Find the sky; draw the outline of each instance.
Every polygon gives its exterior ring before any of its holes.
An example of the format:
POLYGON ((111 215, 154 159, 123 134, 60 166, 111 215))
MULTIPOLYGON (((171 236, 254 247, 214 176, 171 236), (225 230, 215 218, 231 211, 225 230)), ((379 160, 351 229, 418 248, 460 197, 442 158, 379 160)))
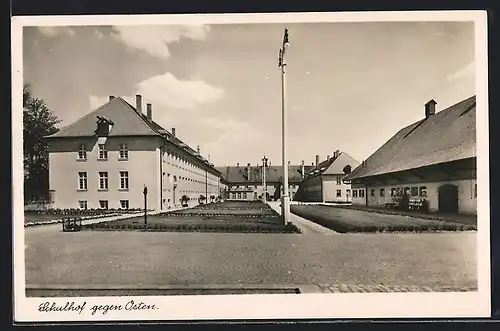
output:
POLYGON ((318 154, 321 161, 338 149, 361 162, 366 159, 400 129, 423 118, 425 102, 435 99, 439 111, 475 94, 474 26, 472 22, 357 22, 351 23, 238 24, 202 25, 25 27, 23 38, 23 67, 24 83, 29 84, 35 97, 43 99, 62 121, 61 126, 67 125, 107 102, 109 95, 120 96, 135 105, 135 94, 142 94, 144 103, 153 104, 153 119, 168 130, 175 126, 177 136, 192 147, 200 146, 201 153, 217 166, 222 166, 251 163, 257 165, 265 154, 273 165, 281 165, 281 73, 278 67, 278 52, 282 42, 284 27, 289 29, 290 44, 286 54, 287 68, 288 158, 292 164, 312 164, 318 154))

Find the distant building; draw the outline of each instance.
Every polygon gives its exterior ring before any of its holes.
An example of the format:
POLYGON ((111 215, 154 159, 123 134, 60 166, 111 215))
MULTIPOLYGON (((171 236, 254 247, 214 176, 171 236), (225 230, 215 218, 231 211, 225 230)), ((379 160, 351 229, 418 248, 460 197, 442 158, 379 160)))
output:
MULTIPOLYGON (((245 200, 249 201, 262 199, 264 195, 263 176, 263 165, 257 165, 253 166, 249 163, 245 166, 240 166, 239 163, 235 166, 217 167, 216 169, 219 171, 227 184, 227 190, 225 198, 229 200, 245 200)), ((267 200, 277 200, 281 197, 282 187, 282 166, 274 166, 268 165, 265 169, 266 172, 267 200)), ((292 199, 300 183, 311 166, 305 166, 303 161, 301 165, 288 165, 288 170, 289 192, 292 199)))
POLYGON ((181 204, 181 197, 186 196, 196 203, 201 194, 209 201, 218 197, 225 188, 221 175, 206 158, 200 155, 199 149, 195 150, 184 143, 176 136, 175 127, 169 132, 152 120, 152 104, 146 104, 146 114, 142 114, 142 97, 137 94, 135 107, 120 97, 111 97, 107 103, 51 136, 46 137, 49 147, 49 182, 52 208, 71 208, 114 208, 118 209, 143 208, 144 204, 143 190, 146 186, 148 190, 148 209, 165 210, 173 206, 181 204))
POLYGON ((382 206, 392 203, 405 193, 409 199, 421 199, 425 201, 429 210, 450 213, 476 214, 477 195, 476 166, 476 97, 473 96, 439 112, 435 111, 436 102, 432 100, 425 105, 424 118, 402 129, 397 133, 350 174, 346 179, 352 181, 353 197, 353 205, 382 206))
POLYGON ((343 181, 344 177, 353 169, 357 167, 359 163, 347 154, 336 149, 332 156, 328 156, 326 160, 320 163, 319 156, 316 156, 316 166, 311 169, 301 183, 295 196, 294 200, 304 202, 351 202, 351 185, 347 182, 343 181))

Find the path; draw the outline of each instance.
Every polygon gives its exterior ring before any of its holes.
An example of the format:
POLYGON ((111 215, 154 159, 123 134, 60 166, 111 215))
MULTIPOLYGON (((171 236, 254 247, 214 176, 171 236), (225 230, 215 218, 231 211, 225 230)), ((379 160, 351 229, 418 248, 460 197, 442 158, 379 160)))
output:
MULTIPOLYGON (((330 235, 337 234, 337 232, 322 226, 306 219, 292 213, 290 213, 291 222, 298 228, 300 229, 302 234, 325 234, 330 235)), ((276 202, 272 201, 273 202, 268 202, 269 206, 281 215, 281 211, 280 202, 276 202)))

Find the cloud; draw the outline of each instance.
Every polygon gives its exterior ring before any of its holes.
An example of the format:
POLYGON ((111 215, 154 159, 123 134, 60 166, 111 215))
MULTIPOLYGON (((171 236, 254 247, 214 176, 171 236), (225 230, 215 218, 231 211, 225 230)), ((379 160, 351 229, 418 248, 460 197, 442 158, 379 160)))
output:
MULTIPOLYGON (((202 118, 197 124, 201 126, 207 132, 207 136, 212 136, 211 131, 219 133, 215 139, 209 141, 202 146, 205 152, 211 154, 211 160, 216 163, 226 163, 229 155, 238 155, 245 146, 254 145, 255 147, 256 142, 261 141, 267 136, 264 133, 254 127, 249 123, 232 118, 202 118)), ((260 156, 261 151, 253 150, 247 150, 248 160, 255 159, 260 156)))
POLYGON ((152 77, 137 84, 137 89, 139 93, 153 100, 159 106, 163 106, 167 108, 188 109, 195 109, 200 106, 206 104, 210 104, 215 102, 223 97, 225 92, 222 88, 211 85, 201 80, 192 80, 190 81, 178 79, 170 73, 165 74, 152 77))
POLYGON ((72 36, 76 33, 75 32, 72 28, 64 26, 39 26, 37 28, 39 32, 48 37, 54 37, 60 35, 64 35, 64 34, 72 36))
POLYGON ((452 74, 448 76, 447 76, 445 80, 449 82, 459 80, 465 78, 473 77, 475 74, 475 60, 467 65, 458 70, 452 74))
MULTIPOLYGON (((134 94, 130 96, 118 95, 111 91, 108 93, 111 95, 120 96, 135 106, 135 94, 142 94, 144 103, 151 103, 153 106, 153 119, 163 126, 172 125, 178 122, 186 116, 186 112, 203 112, 206 106, 213 104, 222 98, 225 93, 224 89, 209 84, 199 79, 190 81, 178 79, 170 73, 166 73, 161 75, 155 76, 140 82, 136 84, 134 94)), ((96 95, 92 95, 89 99, 91 109, 95 109, 108 102, 109 96, 96 95)))
POLYGON ((94 35, 96 38, 101 40, 105 38, 105 35, 100 31, 96 29, 94 31, 94 35))
POLYGON ((152 56, 159 58, 168 58, 170 55, 168 45, 179 41, 183 38, 187 39, 200 40, 206 39, 210 31, 210 26, 206 25, 190 25, 182 26, 114 26, 111 35, 114 39, 132 48, 146 52, 152 56))

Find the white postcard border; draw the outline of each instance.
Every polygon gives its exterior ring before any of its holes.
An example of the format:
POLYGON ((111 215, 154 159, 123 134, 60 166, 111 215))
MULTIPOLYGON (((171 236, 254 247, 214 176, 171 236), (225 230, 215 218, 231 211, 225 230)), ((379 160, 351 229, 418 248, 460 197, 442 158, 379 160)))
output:
POLYGON ((424 11, 418 12, 353 12, 329 13, 232 14, 174 15, 111 15, 75 16, 12 17, 12 82, 13 176, 13 212, 14 224, 13 228, 14 276, 14 312, 16 322, 27 322, 141 320, 284 319, 311 318, 388 318, 490 317, 490 257, 489 212, 489 170, 487 66, 487 56, 486 11, 424 11), (478 225, 477 239, 478 251, 478 292, 450 293, 309 294, 295 295, 241 295, 146 297, 41 298, 25 298, 24 228, 22 140, 22 95, 23 73, 22 30, 24 26, 128 25, 183 24, 285 23, 314 22, 385 22, 389 21, 474 21, 476 50, 477 139, 478 225), (90 308, 95 305, 124 305, 131 300, 157 306, 156 310, 117 311, 99 312, 92 316, 90 308), (56 302, 59 306, 73 301, 77 304, 85 302, 87 308, 80 314, 74 312, 44 313, 38 311, 39 305, 45 302, 56 302))

